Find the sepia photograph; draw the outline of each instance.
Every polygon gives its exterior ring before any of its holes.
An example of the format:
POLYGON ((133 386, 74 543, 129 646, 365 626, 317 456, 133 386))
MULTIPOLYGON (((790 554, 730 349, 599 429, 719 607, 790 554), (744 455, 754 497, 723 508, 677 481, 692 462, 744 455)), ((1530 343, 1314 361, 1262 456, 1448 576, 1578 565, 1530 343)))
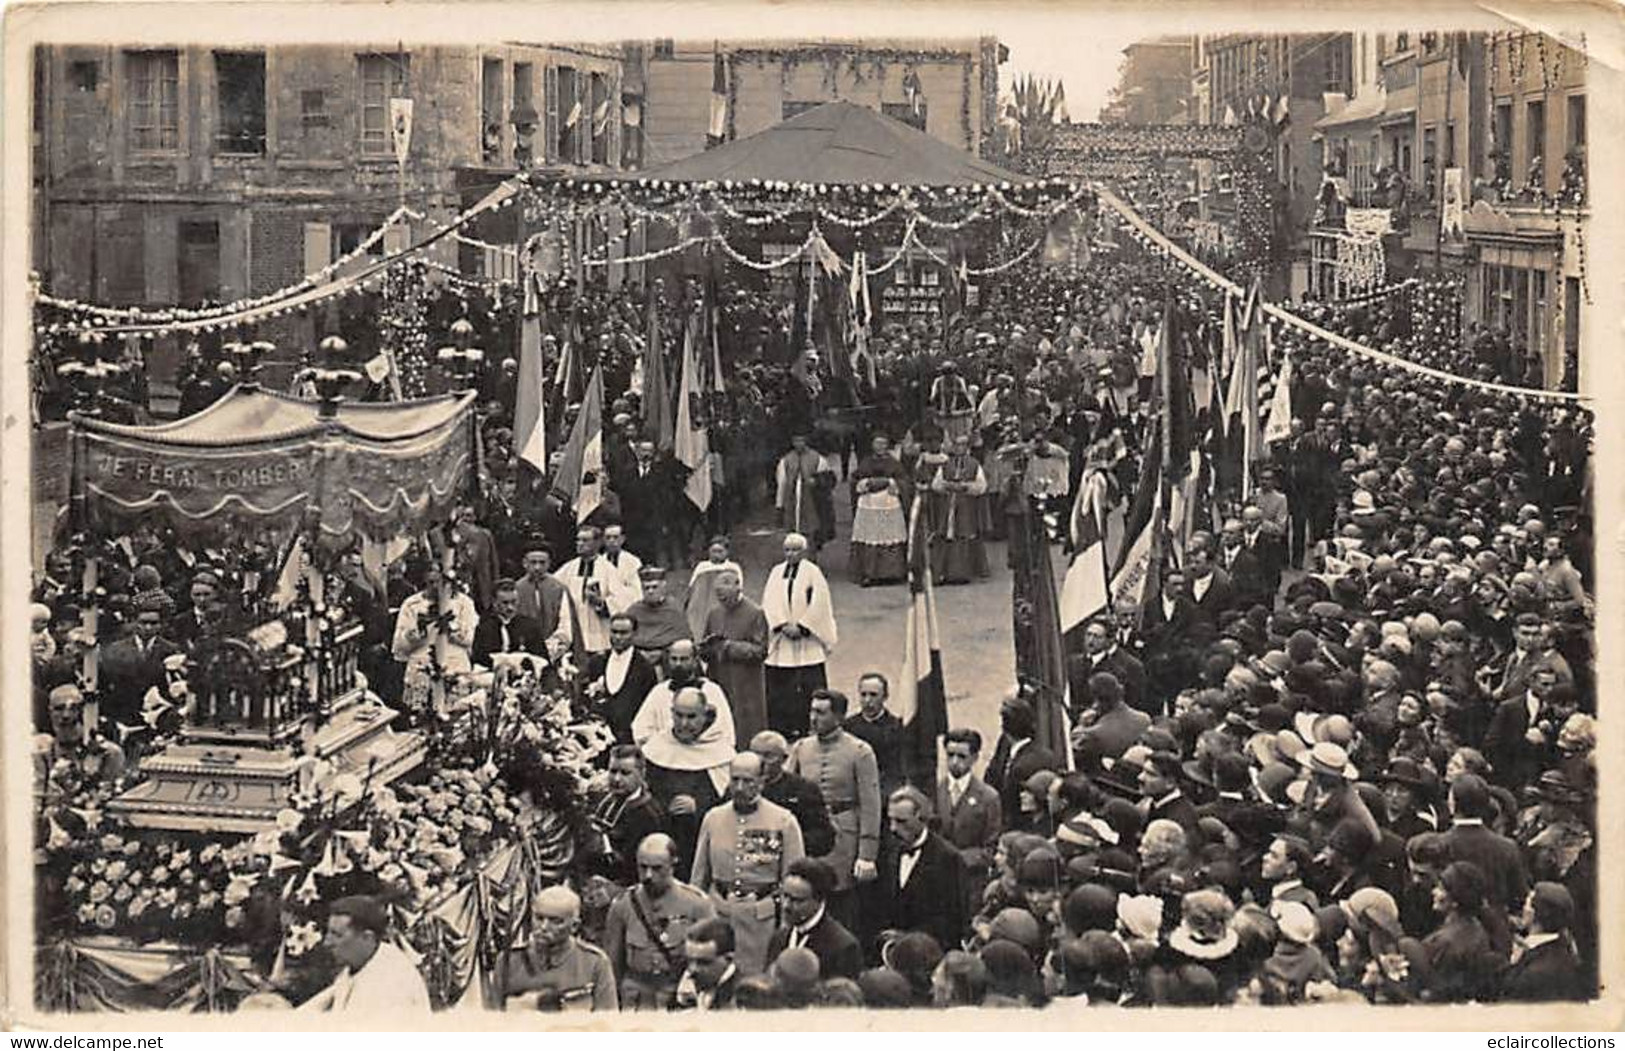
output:
POLYGON ((1118 6, 840 8, 753 5, 550 19, 545 7, 368 6, 204 5, 149 21, 118 5, 13 7, 7 20, 6 674, 8 1014, 56 1030, 147 1011, 179 1029, 219 1015, 248 1030, 533 1016, 596 1015, 594 1026, 783 1028, 756 1011, 939 1025, 950 1008, 1010 1008, 989 1025, 1135 1028, 1161 1017, 1302 1027, 1301 1009, 1577 1007, 1603 998, 1620 927, 1599 879, 1607 766, 1599 762, 1599 578, 1620 526, 1597 538, 1594 458, 1618 349, 1618 220, 1593 218, 1591 137, 1617 138, 1621 24, 1555 4, 1527 18, 1466 9, 1325 12, 1305 27, 1219 5, 1214 23, 1118 6))

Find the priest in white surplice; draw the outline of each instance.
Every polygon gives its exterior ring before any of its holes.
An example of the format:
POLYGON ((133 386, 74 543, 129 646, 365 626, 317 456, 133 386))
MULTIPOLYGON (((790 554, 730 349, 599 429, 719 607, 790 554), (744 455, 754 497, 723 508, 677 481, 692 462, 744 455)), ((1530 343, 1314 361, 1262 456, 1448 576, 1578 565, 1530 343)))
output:
POLYGON ((611 567, 600 552, 601 534, 596 526, 581 526, 577 533, 577 556, 564 564, 554 577, 567 588, 574 603, 574 610, 579 617, 583 649, 589 654, 601 653, 609 649, 609 620, 611 616, 625 611, 642 597, 637 586, 628 586, 622 574, 611 567))
POLYGON ((808 732, 809 703, 813 691, 827 686, 826 661, 837 644, 838 636, 830 588, 819 567, 805 558, 809 541, 798 533, 791 533, 784 540, 785 560, 772 568, 765 585, 761 604, 769 628, 768 651, 764 666, 769 727, 793 740, 808 732))
POLYGON ((337 962, 344 965, 333 983, 300 1006, 300 1011, 352 1012, 378 1015, 427 1014, 431 1007, 424 979, 407 954, 388 941, 388 916, 385 907, 373 897, 359 895, 340 899, 330 906, 325 944, 337 962))

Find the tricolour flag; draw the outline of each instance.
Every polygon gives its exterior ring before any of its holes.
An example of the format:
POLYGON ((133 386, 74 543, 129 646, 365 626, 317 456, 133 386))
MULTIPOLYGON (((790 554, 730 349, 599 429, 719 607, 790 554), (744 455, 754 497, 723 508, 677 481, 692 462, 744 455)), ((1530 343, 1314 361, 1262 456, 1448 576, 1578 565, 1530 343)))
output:
POLYGON ((697 321, 691 320, 684 328, 683 366, 679 390, 675 424, 674 457, 690 470, 684 490, 689 500, 702 512, 708 509, 714 494, 707 424, 697 407, 703 395, 700 374, 697 321))
POLYGON ((582 407, 563 450, 561 463, 553 484, 557 495, 569 506, 574 507, 577 523, 582 522, 602 503, 605 486, 603 456, 602 411, 602 366, 597 366, 593 371, 582 407))
POLYGON ((1105 556, 1104 506, 1092 499, 1093 506, 1086 507, 1074 517, 1077 534, 1075 538, 1075 552, 1063 583, 1060 595, 1060 627, 1069 654, 1081 650, 1081 629, 1091 618, 1111 608, 1105 556))
POLYGON ((544 366, 542 340, 541 296, 535 288, 536 274, 526 271, 525 278, 527 287, 521 326, 521 348, 515 405, 514 442, 518 458, 544 474, 547 466, 547 450, 544 399, 544 366))
POLYGON ((710 117, 708 131, 708 147, 720 144, 725 140, 727 131, 727 82, 723 56, 718 48, 714 47, 713 60, 713 80, 710 101, 710 117))
POLYGON ((1236 307, 1234 294, 1227 290, 1223 302, 1221 357, 1221 375, 1231 375, 1238 346, 1236 319, 1236 307))
POLYGON ((924 498, 916 496, 910 513, 909 548, 909 582, 911 601, 906 616, 906 632, 902 669, 898 677, 896 714, 904 725, 907 744, 906 766, 915 785, 927 790, 935 784, 938 740, 948 729, 946 697, 929 554, 929 537, 922 512, 924 498))
POLYGON ((1268 382, 1268 366, 1263 360, 1261 344, 1263 324, 1256 324, 1242 334, 1238 356, 1231 373, 1223 412, 1227 426, 1232 417, 1239 417, 1240 437, 1230 445, 1233 452, 1239 447, 1240 457, 1242 494, 1244 499, 1252 492, 1252 464, 1264 455, 1260 401, 1260 387, 1268 382))
POLYGON ((1155 579, 1165 521, 1165 503, 1162 492, 1163 480, 1161 469, 1160 435, 1154 435, 1144 458, 1141 476, 1125 524, 1125 544, 1113 569, 1110 592, 1113 606, 1130 605, 1143 609, 1146 598, 1156 591, 1155 579))

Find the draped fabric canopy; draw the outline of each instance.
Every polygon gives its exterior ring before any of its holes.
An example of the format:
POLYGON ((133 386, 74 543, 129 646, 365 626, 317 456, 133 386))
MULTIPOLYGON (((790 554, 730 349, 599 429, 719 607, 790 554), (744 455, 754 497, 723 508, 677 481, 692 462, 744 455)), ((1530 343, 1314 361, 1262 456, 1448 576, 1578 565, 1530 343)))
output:
POLYGON ((131 519, 154 519, 182 533, 215 535, 238 528, 259 534, 288 532, 313 516, 325 541, 345 544, 357 533, 379 540, 416 530, 451 507, 473 469, 472 392, 415 401, 377 404, 341 403, 335 417, 321 418, 318 403, 249 386, 237 386, 210 407, 185 419, 153 426, 118 425, 80 416, 74 419, 74 489, 91 529, 110 530, 131 519))
POLYGON ((630 180, 618 175, 619 182, 640 182, 778 181, 838 185, 970 186, 1008 184, 1025 185, 1031 177, 1012 173, 877 111, 846 101, 834 101, 812 108, 764 131, 639 174, 630 180))

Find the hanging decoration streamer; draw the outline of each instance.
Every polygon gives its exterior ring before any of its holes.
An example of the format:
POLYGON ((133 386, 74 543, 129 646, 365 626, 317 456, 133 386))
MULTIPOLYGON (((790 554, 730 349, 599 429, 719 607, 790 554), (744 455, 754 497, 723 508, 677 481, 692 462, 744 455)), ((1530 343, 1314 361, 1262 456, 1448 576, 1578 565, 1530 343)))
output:
MULTIPOLYGON (((1496 393, 1534 399, 1584 404, 1592 399, 1584 394, 1514 386, 1468 378, 1423 365, 1380 351, 1328 330, 1278 305, 1266 302, 1259 304, 1267 315, 1314 338, 1361 356, 1395 368, 1441 381, 1496 393)), ((1246 290, 1200 262, 1145 221, 1140 215, 1108 189, 1102 186, 1096 188, 1099 200, 1119 215, 1155 250, 1170 257, 1214 287, 1242 297, 1246 290)))
POLYGON ((243 299, 217 307, 193 309, 175 307, 160 311, 147 311, 140 308, 119 308, 103 306, 54 296, 42 290, 38 294, 38 302, 43 305, 107 320, 108 324, 125 322, 159 324, 176 321, 208 321, 274 303, 315 287, 365 256, 403 219, 422 220, 421 214, 403 206, 394 212, 351 251, 322 269, 306 276, 296 283, 257 297, 243 299))
MULTIPOLYGON (((370 264, 358 272, 342 277, 332 277, 334 267, 343 266, 343 260, 319 272, 330 275, 319 282, 314 274, 298 285, 292 294, 272 302, 259 302, 249 306, 233 306, 229 313, 182 318, 183 311, 139 315, 133 319, 107 317, 59 323, 55 330, 73 332, 101 329, 117 335, 150 337, 178 332, 211 331, 261 321, 305 310, 337 297, 377 289, 392 269, 421 259, 421 254, 485 212, 510 207, 518 198, 517 179, 443 225, 430 223, 432 231, 401 251, 370 264)), ((417 214, 399 210, 397 216, 417 214)), ((380 238, 384 227, 374 233, 380 238)))

